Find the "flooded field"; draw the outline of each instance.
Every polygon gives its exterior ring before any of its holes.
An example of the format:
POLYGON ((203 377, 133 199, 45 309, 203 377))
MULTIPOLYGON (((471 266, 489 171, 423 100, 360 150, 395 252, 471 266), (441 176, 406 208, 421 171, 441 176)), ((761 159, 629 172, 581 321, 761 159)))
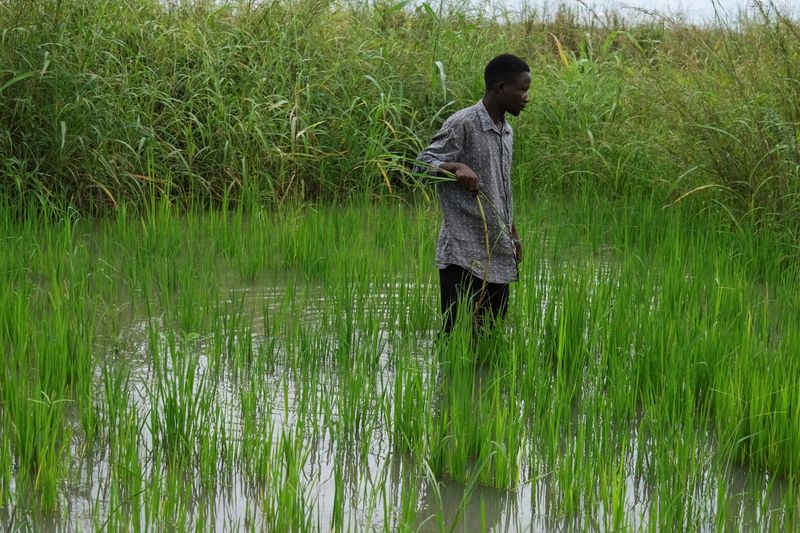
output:
POLYGON ((615 240, 615 234, 553 222, 550 209, 532 210, 524 228, 528 253, 519 284, 513 287, 508 321, 492 334, 474 341, 464 323, 450 339, 439 338, 438 291, 430 256, 436 221, 429 214, 384 206, 307 212, 295 218, 260 215, 224 220, 208 215, 178 219, 166 214, 132 229, 127 221, 93 227, 76 222, 46 228, 6 225, 5 239, 11 246, 2 266, 12 290, 0 297, 3 343, 12 349, 0 388, 3 395, 0 452, 0 527, 9 530, 126 530, 499 531, 796 529, 798 523, 796 442, 779 432, 796 431, 795 379, 764 371, 759 362, 768 354, 790 371, 797 369, 789 312, 797 302, 773 297, 794 281, 748 283, 723 237, 716 245, 679 218, 654 225, 665 233, 634 248, 615 240), (378 224, 357 224, 365 209, 378 224))

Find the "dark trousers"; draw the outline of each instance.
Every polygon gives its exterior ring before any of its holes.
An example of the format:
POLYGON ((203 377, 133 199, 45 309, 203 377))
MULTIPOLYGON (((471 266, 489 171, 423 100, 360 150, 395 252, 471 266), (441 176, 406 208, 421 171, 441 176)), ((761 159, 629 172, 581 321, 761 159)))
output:
POLYGON ((457 319, 458 313, 468 310, 471 314, 474 327, 479 330, 497 319, 504 317, 508 308, 509 284, 488 283, 475 276, 469 271, 459 266, 450 265, 445 268, 439 270, 441 303, 444 331, 449 334, 452 330, 457 319), (463 310, 462 306, 469 306, 463 310))

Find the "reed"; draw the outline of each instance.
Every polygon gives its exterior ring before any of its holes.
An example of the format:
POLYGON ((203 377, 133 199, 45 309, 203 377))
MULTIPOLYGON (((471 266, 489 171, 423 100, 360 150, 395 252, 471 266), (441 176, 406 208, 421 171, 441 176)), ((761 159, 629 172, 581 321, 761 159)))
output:
MULTIPOLYGON (((725 208, 736 220, 748 216, 770 227, 793 228, 798 162, 796 74, 793 69, 798 30, 796 20, 769 1, 755 1, 750 12, 699 27, 664 16, 631 22, 613 11, 602 16, 586 9, 471 9, 461 3, 372 5, 301 0, 273 3, 194 1, 166 4, 152 0, 124 2, 41 2, 32 10, 25 1, 14 0, 0 10, 5 31, 0 41, 3 63, 0 144, 4 165, 3 197, 34 208, 72 205, 95 211, 118 209, 124 204, 144 205, 160 197, 189 206, 237 207, 266 200, 277 204, 404 194, 418 186, 409 163, 448 113, 480 96, 480 65, 501 50, 513 50, 529 59, 534 75, 531 106, 519 122, 516 178, 522 190, 594 191, 615 197, 643 194, 725 208), (311 12, 311 25, 298 22, 311 12)), ((252 277, 255 266, 240 264, 252 277)))

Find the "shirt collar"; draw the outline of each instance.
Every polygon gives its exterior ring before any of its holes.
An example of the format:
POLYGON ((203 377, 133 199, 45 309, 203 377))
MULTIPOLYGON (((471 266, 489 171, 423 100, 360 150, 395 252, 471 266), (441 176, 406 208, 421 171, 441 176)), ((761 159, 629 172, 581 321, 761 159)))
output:
MULTIPOLYGON (((475 107, 478 118, 481 124, 481 127, 484 132, 489 131, 494 131, 501 135, 501 130, 497 126, 492 119, 484 105, 482 100, 479 100, 475 107)), ((504 125, 502 133, 508 133, 510 126, 504 122, 504 125)))

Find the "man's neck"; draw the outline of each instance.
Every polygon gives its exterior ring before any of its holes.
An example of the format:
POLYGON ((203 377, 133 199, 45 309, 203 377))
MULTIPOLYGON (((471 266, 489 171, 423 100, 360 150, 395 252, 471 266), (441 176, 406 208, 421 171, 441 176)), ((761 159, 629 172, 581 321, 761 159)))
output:
POLYGON ((483 104, 492 120, 498 127, 498 128, 502 128, 504 121, 504 113, 490 95, 484 95, 482 100, 483 104))

